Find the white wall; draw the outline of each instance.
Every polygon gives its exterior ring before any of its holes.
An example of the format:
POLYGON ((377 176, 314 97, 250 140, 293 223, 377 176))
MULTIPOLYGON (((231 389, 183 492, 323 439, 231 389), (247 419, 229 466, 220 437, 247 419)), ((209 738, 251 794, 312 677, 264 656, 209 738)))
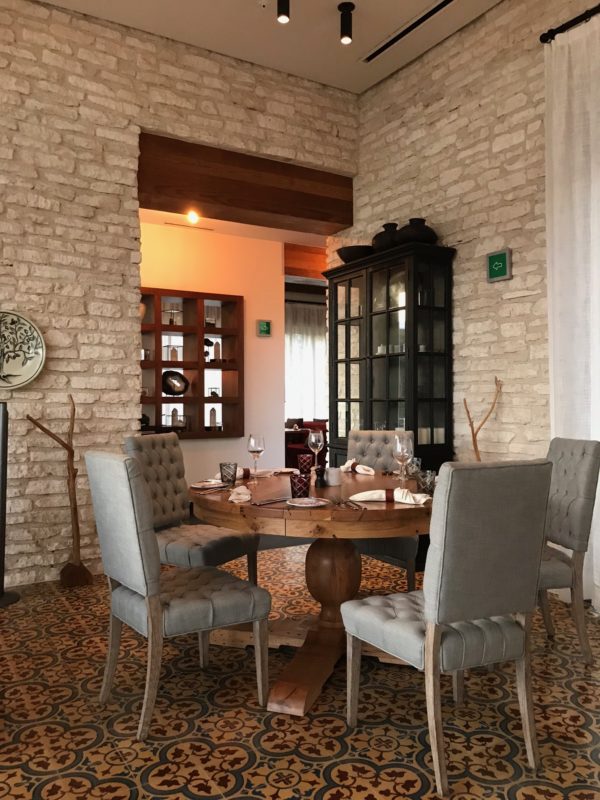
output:
POLYGON ((260 461, 260 466, 282 466, 284 462, 284 281, 283 246, 280 242, 253 239, 141 222, 141 284, 146 287, 234 294, 244 296, 245 380, 245 434, 244 438, 182 440, 187 476, 191 481, 216 474, 220 460, 237 461, 239 465, 249 466, 251 461, 246 449, 248 433, 264 434, 266 449, 260 461), (258 319, 272 320, 272 335, 269 339, 256 337, 256 323, 258 319))

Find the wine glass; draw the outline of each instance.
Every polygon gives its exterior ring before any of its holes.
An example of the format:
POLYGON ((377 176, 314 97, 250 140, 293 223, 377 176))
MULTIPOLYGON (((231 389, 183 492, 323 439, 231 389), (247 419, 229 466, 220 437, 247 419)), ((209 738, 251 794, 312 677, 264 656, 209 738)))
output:
POLYGON ((307 444, 309 448, 315 455, 315 467, 317 466, 318 454, 324 447, 324 438, 322 430, 311 430, 307 440, 307 444))
POLYGON ((395 436, 393 451, 394 458, 398 463, 400 467, 400 480, 406 480, 407 474, 407 466, 413 456, 413 448, 412 437, 406 436, 400 434, 395 436))
POLYGON ((247 448, 248 451, 254 460, 254 482, 257 483, 257 468, 258 460, 264 451, 265 447, 263 436, 256 436, 251 434, 248 439, 247 448))

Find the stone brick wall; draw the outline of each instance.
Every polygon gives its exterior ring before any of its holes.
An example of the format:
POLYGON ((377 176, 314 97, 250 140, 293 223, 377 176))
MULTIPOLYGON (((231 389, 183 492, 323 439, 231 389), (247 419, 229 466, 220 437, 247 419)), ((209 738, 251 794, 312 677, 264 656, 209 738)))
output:
POLYGON ((338 263, 334 252, 341 244, 367 243, 382 223, 423 215, 439 233, 443 243, 456 247, 454 303, 455 382, 454 409, 457 454, 462 458, 473 457, 462 400, 466 396, 476 419, 483 417, 493 396, 495 374, 505 382, 497 410, 480 435, 483 459, 538 456, 546 452, 549 437, 544 184, 544 56, 539 34, 582 11, 590 4, 583 0, 505 0, 487 14, 361 97, 359 108, 360 129, 359 172, 355 180, 355 227, 328 242, 330 264, 338 263), (507 245, 513 248, 513 280, 492 284, 486 282, 484 255, 507 245))
POLYGON ((67 430, 69 392, 73 395, 79 411, 75 437, 80 466, 79 495, 83 525, 83 556, 88 565, 97 566, 97 550, 81 453, 90 446, 119 449, 123 436, 136 429, 139 415, 139 227, 136 183, 139 129, 352 174, 356 164, 356 99, 347 93, 173 42, 23 0, 0 0, 0 308, 20 312, 39 324, 49 351, 42 376, 23 390, 0 389, 0 400, 7 400, 11 417, 8 497, 7 585, 55 578, 69 556, 70 532, 63 450, 25 420, 28 412, 60 434, 67 430))

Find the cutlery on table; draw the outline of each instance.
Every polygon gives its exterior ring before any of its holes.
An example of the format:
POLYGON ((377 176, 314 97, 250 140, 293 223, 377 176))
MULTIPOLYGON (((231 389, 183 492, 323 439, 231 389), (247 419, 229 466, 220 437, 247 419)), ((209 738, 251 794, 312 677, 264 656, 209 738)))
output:
POLYGON ((253 501, 251 504, 255 506, 262 506, 286 501, 291 498, 287 497, 282 497, 263 500, 257 501, 253 501))

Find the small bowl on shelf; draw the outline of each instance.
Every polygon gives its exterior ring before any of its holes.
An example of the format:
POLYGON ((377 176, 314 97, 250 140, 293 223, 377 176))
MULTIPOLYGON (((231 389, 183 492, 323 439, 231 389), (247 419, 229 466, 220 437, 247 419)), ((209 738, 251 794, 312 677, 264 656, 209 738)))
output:
POLYGON ((351 246, 347 246, 340 248, 336 251, 342 262, 346 264, 373 254, 374 250, 371 245, 353 245, 351 246))

